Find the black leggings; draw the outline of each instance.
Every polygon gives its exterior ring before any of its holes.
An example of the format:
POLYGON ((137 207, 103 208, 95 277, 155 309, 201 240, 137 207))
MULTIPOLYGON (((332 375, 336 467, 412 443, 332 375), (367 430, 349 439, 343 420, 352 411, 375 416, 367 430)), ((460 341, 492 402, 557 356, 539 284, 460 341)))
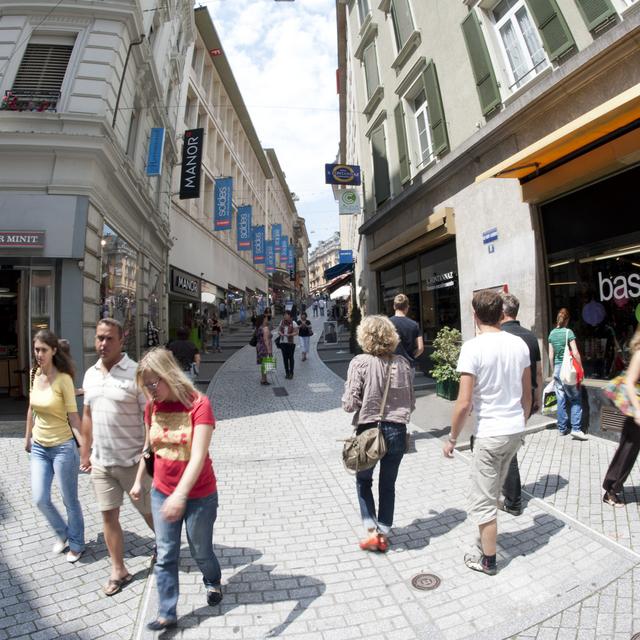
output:
POLYGON ((294 354, 296 345, 291 343, 283 343, 281 346, 285 371, 286 375, 292 375, 294 371, 294 354))

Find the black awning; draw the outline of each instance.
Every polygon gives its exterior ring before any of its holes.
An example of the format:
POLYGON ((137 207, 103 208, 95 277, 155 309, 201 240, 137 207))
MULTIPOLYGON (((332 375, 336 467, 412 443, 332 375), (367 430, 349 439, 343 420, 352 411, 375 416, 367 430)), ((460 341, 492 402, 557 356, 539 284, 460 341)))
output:
POLYGON ((350 273, 353 271, 354 263, 343 263, 335 265, 324 271, 324 279, 327 281, 333 280, 335 278, 346 273, 350 273))

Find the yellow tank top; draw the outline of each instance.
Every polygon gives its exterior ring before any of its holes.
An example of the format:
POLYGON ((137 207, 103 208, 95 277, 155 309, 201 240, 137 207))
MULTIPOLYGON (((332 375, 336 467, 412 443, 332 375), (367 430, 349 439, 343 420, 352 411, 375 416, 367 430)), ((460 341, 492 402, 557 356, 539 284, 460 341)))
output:
POLYGON ((68 422, 68 413, 78 412, 73 381, 68 374, 58 372, 53 382, 49 387, 44 389, 34 382, 30 396, 30 404, 34 418, 34 425, 32 434, 33 440, 45 447, 51 447, 59 445, 69 440, 72 436, 71 428, 68 422))

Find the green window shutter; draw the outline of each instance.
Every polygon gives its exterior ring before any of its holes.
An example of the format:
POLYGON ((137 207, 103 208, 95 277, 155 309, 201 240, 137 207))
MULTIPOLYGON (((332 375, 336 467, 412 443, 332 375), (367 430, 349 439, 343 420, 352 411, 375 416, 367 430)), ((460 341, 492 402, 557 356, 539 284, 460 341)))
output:
POLYGON ((485 40, 483 36, 476 12, 470 12, 462 23, 462 28, 480 101, 482 112, 485 116, 501 103, 500 92, 485 40))
POLYGON ((372 133, 371 140, 373 160, 374 182, 374 193, 376 204, 379 205, 389 198, 390 194, 390 186, 388 164, 386 150, 386 142, 383 125, 372 133))
POLYGON ((395 123, 398 145, 400 176, 401 183, 404 183, 410 176, 410 163, 408 153, 407 139, 405 125, 404 111, 401 102, 395 108, 394 113, 395 123))
POLYGON ((437 75, 434 63, 430 61, 423 74, 424 85, 427 99, 429 120, 433 151, 433 155, 437 156, 448 150, 449 146, 446 124, 437 75))
POLYGON ((581 12, 589 30, 594 30, 604 22, 610 18, 616 15, 616 11, 609 0, 576 0, 579 8, 581 12))
POLYGON ((564 18, 557 5, 556 0, 526 0, 527 4, 542 38, 543 44, 551 61, 555 60, 570 49, 575 46, 575 42, 564 18))

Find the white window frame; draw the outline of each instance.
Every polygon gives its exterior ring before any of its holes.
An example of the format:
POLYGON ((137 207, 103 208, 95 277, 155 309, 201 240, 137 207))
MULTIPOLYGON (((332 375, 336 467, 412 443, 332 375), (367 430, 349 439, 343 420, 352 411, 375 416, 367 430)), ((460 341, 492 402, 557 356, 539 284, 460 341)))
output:
POLYGON ((407 141, 408 151, 410 158, 410 172, 412 177, 431 163, 435 161, 435 157, 433 154, 433 142, 431 136, 431 126, 429 112, 429 107, 423 80, 422 73, 403 97, 407 135, 407 141), (427 142, 428 140, 428 153, 426 158, 420 140, 419 129, 419 125, 418 121, 421 114, 425 115, 427 142), (415 107, 415 101, 422 91, 425 97, 424 103, 416 110, 415 107))
POLYGON ((507 75, 510 93, 520 89, 549 67, 550 63, 534 21, 524 0, 515 0, 515 4, 511 7, 500 20, 496 20, 493 13, 499 2, 495 2, 489 12, 494 29, 494 33, 501 56, 503 65, 507 75), (516 77, 500 30, 509 22, 515 34, 520 50, 529 64, 529 68, 520 78, 516 77), (543 58, 537 65, 535 64, 515 15, 522 10, 525 11, 533 28, 534 35, 539 45, 543 58))

